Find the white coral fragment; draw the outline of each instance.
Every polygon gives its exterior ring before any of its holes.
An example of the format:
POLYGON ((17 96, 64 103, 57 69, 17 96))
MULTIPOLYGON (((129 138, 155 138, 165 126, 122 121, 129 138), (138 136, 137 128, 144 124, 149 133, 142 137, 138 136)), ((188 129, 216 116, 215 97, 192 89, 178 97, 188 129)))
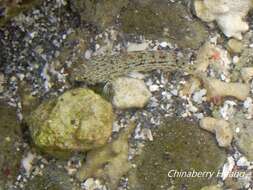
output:
POLYGON ((249 27, 248 23, 244 20, 249 11, 252 7, 252 1, 250 0, 195 0, 194 5, 195 11, 197 16, 203 20, 203 21, 208 22, 216 21, 223 33, 228 37, 233 37, 240 40, 242 39, 242 33, 248 31, 249 27))
POLYGON ((218 53, 218 49, 212 44, 208 42, 207 41, 199 50, 197 56, 196 63, 197 67, 196 68, 198 72, 205 72, 210 64, 216 59, 213 59, 213 58, 216 52, 218 53))
POLYGON ((216 135, 216 139, 220 147, 226 147, 230 146, 231 143, 233 138, 233 132, 231 128, 230 129, 230 124, 226 121, 222 119, 217 119, 210 117, 206 117, 201 120, 200 121, 200 127, 206 130, 215 134, 216 135))
POLYGON ((228 97, 233 97, 238 99, 240 100, 244 100, 249 96, 250 90, 250 86, 249 84, 239 83, 229 83, 223 82, 217 79, 211 78, 205 78, 204 81, 204 85, 207 90, 207 98, 210 99, 220 97, 220 98, 230 96, 228 97))
POLYGON ((224 49, 220 47, 209 42, 207 42, 200 48, 197 55, 196 64, 196 72, 203 73, 201 72, 206 72, 209 66, 211 68, 213 72, 215 72, 218 76, 224 80, 228 81, 230 73, 229 71, 231 62, 231 58, 228 52, 224 49))
POLYGON ((253 67, 244 67, 246 68, 242 68, 241 71, 241 76, 244 81, 244 82, 248 83, 253 77, 253 67))

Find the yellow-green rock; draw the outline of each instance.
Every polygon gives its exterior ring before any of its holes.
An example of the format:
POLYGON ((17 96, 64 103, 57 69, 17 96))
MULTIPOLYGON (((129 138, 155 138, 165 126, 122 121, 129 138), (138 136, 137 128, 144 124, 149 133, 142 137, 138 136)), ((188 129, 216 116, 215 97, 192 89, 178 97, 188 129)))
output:
POLYGON ((29 127, 34 144, 45 152, 52 154, 54 156, 65 156, 65 155, 75 151, 86 151, 100 147, 105 144, 111 135, 113 119, 113 113, 111 104, 89 89, 82 88, 78 88, 66 92, 55 99, 52 99, 39 105, 37 109, 28 116, 26 120, 29 127))

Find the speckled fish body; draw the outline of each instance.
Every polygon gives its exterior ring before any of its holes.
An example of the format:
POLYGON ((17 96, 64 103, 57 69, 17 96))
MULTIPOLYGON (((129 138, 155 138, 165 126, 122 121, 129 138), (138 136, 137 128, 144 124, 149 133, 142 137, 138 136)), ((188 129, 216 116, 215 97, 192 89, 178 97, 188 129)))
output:
POLYGON ((160 51, 143 51, 139 52, 132 52, 115 55, 103 56, 99 56, 92 58, 88 61, 81 64, 76 68, 74 70, 71 75, 71 79, 75 81, 82 82, 89 84, 93 84, 107 82, 112 80, 121 76, 125 76, 133 71, 146 72, 158 69, 170 71, 181 69, 185 70, 184 65, 178 64, 176 60, 176 55, 174 52, 160 51))

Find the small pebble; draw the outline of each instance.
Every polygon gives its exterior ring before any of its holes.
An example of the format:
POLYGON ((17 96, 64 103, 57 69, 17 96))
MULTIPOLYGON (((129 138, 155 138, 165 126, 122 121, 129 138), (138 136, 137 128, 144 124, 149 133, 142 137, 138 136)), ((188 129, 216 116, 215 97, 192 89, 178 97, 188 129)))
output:
POLYGON ((245 167, 243 166, 247 167, 250 166, 250 162, 244 157, 241 157, 237 162, 237 166, 240 166, 245 167))
POLYGON ((235 39, 231 39, 229 40, 227 46, 228 44, 228 50, 232 52, 233 53, 241 53, 243 49, 243 43, 240 41, 235 39))
POLYGON ((163 49, 164 48, 168 47, 168 43, 166 42, 161 42, 160 45, 163 49))
POLYGON ((159 86, 157 85, 151 85, 150 87, 149 85, 149 90, 152 92, 158 91, 159 90, 159 86))

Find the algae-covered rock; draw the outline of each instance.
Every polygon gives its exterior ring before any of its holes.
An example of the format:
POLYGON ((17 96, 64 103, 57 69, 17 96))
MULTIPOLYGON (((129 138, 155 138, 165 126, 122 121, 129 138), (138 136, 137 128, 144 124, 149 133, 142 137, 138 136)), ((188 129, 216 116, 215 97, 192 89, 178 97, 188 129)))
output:
POLYGON ((73 6, 74 9, 78 11, 82 20, 90 23, 94 24, 100 28, 103 29, 114 24, 116 18, 122 8, 127 6, 129 0, 102 0, 98 1, 90 0, 72 0, 71 2, 73 6))
POLYGON ((139 189, 151 190, 168 189, 172 187, 175 189, 181 189, 196 190, 216 182, 215 178, 203 177, 177 177, 173 170, 178 172, 182 171, 189 172, 193 171, 200 172, 213 172, 217 173, 218 169, 222 166, 225 161, 226 156, 224 150, 218 148, 218 147, 213 136, 201 129, 197 126, 186 122, 169 119, 158 129, 153 132, 154 140, 146 143, 142 153, 137 160, 136 179, 137 183, 132 185, 132 189, 139 189))
POLYGON ((22 141, 21 136, 22 136, 19 123, 17 122, 16 113, 15 109, 8 106, 2 103, 0 103, 0 189, 7 189, 10 184, 15 180, 19 170, 20 162, 22 158, 22 151, 20 151, 21 139, 22 141))
POLYGON ((7 0, 0 0, 0 26, 2 26, 9 20, 15 16, 16 16, 21 12, 27 10, 40 2, 42 1, 40 0, 11 0, 13 1, 7 0))
POLYGON ((50 164, 44 169, 43 170, 41 174, 36 176, 30 180, 28 182, 25 186, 24 190, 46 190, 44 189, 51 190, 81 190, 81 189, 78 184, 71 179, 71 176, 68 175, 67 171, 62 168, 57 167, 56 165, 50 164))
POLYGON ((238 112, 234 117, 231 122, 234 132, 235 139, 235 143, 239 150, 251 161, 253 161, 253 121, 250 119, 246 119, 243 113, 242 112, 238 112), (239 128, 239 132, 235 132, 238 130, 239 128))
POLYGON ((142 1, 136 0, 132 1, 126 0, 105 0, 95 1, 89 0, 85 1, 81 0, 71 0, 72 7, 80 14, 82 20, 86 22, 91 23, 97 26, 101 29, 104 29, 115 24, 120 20, 121 27, 124 33, 131 34, 144 35, 149 38, 162 39, 168 40, 176 43, 182 47, 198 48, 207 37, 207 31, 204 26, 200 21, 192 19, 187 8, 180 3, 170 3, 166 0, 150 0, 142 1))
POLYGON ((35 145, 44 151, 57 156, 57 153, 69 153, 75 151, 85 151, 99 147, 100 147, 106 143, 111 134, 112 129, 113 115, 111 103, 109 103, 89 89, 77 88, 66 92, 55 99, 52 99, 39 105, 37 109, 31 113, 31 115, 26 119, 35 145))
POLYGON ((204 42, 207 37, 207 31, 202 23, 196 20, 190 18, 191 16, 187 13, 187 8, 178 2, 174 3, 170 3, 166 0, 151 0, 149 1, 136 1, 131 3, 126 9, 122 11, 120 18, 122 29, 125 33, 142 35, 153 38, 158 39, 167 40, 177 44, 181 47, 186 48, 197 48, 204 42))

